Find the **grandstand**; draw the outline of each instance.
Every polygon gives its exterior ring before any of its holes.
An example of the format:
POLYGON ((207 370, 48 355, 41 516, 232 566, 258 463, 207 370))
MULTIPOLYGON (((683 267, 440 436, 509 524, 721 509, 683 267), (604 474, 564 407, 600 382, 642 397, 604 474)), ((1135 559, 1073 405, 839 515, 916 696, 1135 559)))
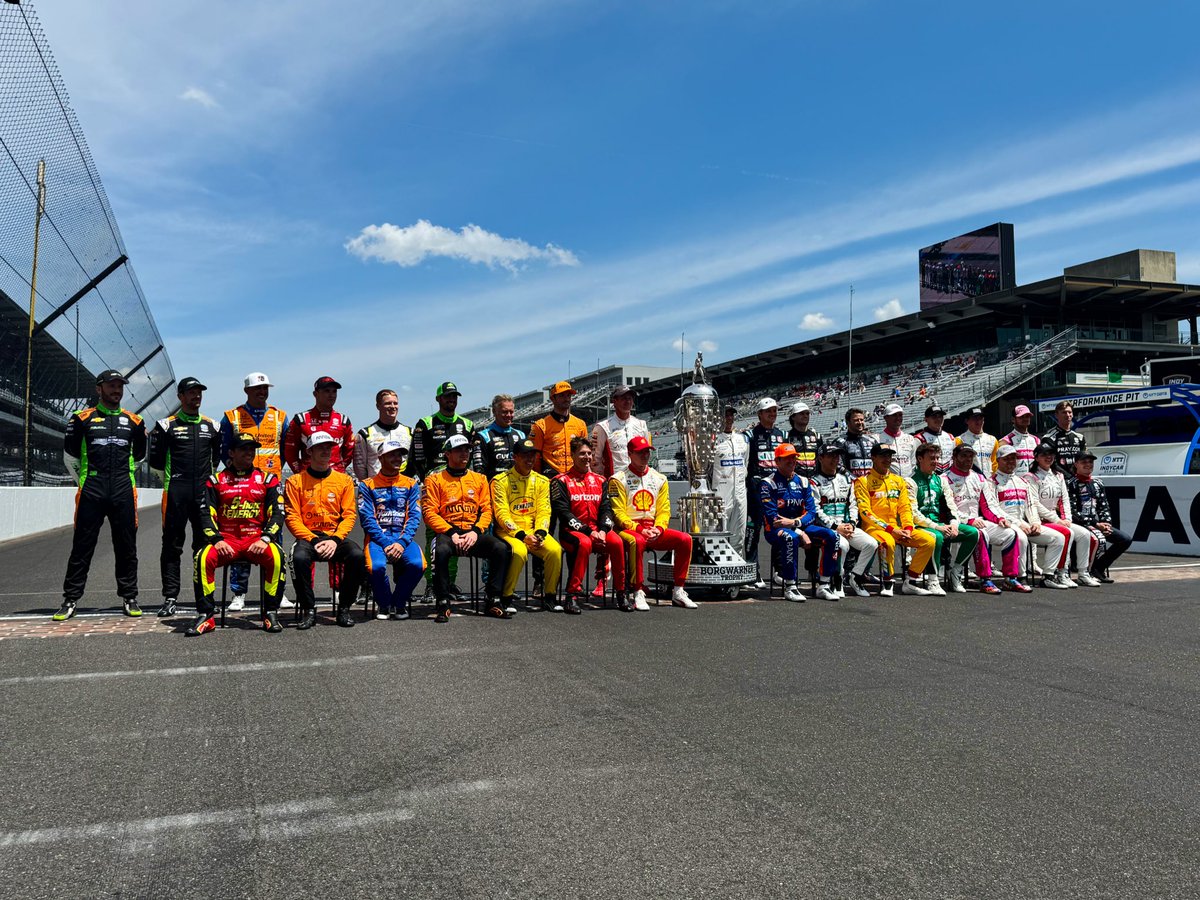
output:
POLYGON ((39 159, 46 161, 46 210, 40 221, 32 363, 31 478, 33 484, 69 484, 61 453, 65 417, 75 408, 93 402, 95 374, 110 368, 124 372, 129 379, 124 405, 151 420, 168 414, 176 405, 173 368, 131 264, 98 173, 47 42, 29 0, 0 4, 0 448, 0 484, 21 484, 23 479, 26 350, 29 326, 39 159))

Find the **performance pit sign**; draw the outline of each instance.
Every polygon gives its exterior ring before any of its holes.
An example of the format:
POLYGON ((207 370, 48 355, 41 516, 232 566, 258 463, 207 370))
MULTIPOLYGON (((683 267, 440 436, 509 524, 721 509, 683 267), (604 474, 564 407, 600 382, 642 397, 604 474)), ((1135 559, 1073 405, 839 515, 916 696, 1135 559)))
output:
POLYGON ((1133 536, 1132 552, 1194 556, 1200 557, 1200 476, 1118 476, 1103 478, 1112 510, 1114 525, 1133 536))
MULTIPOLYGON (((1076 415, 1083 411, 1112 406, 1142 404, 1172 400, 1171 388, 1167 386, 1120 391, 1069 398, 1076 415)), ((1038 406, 1039 412, 1052 412, 1061 398, 1039 401, 1038 406)))

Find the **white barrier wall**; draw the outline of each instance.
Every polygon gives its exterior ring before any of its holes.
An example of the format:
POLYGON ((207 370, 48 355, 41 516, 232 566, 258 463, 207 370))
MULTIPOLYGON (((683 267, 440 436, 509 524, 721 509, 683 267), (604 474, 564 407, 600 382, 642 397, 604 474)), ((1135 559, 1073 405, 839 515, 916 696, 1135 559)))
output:
MULTIPOLYGON (((0 487, 0 542, 73 524, 75 487, 0 487)), ((158 506, 161 502, 161 489, 142 488, 138 490, 139 507, 158 506)))
POLYGON ((1110 476, 1102 478, 1112 507, 1114 523, 1134 538, 1130 552, 1200 556, 1200 476, 1110 476))

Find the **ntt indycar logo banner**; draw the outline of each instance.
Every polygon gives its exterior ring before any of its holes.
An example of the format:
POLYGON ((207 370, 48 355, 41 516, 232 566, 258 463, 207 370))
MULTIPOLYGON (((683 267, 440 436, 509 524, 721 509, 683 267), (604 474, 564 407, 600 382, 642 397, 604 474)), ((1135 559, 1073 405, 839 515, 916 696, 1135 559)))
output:
MULTIPOLYGON (((1106 393, 1069 399, 1076 413, 1082 410, 1105 407, 1115 405, 1169 401, 1171 397, 1171 389, 1167 386, 1106 393)), ((1059 401, 1055 399, 1038 402, 1038 412, 1052 412, 1059 401)))
POLYGON ((1115 476, 1104 479, 1113 514, 1114 524, 1133 537, 1132 552, 1200 557, 1200 476, 1115 476))

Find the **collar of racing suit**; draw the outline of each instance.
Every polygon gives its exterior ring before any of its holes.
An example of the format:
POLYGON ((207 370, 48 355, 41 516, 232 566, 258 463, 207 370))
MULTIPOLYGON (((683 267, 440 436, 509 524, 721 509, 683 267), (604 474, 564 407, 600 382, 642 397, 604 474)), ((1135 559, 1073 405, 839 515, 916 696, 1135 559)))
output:
POLYGON ((568 469, 568 474, 577 479, 582 479, 591 471, 586 469, 582 470, 578 470, 573 466, 569 471, 568 469))
POLYGON ((398 419, 394 422, 390 424, 385 423, 378 419, 373 423, 374 427, 387 431, 391 431, 398 427, 401 424, 398 419))
POLYGON ((570 417, 571 414, 569 412, 567 415, 561 416, 551 410, 550 414, 553 419, 561 424, 566 423, 570 417))
POLYGON ((960 476, 965 476, 971 473, 972 469, 965 469, 967 470, 960 469, 957 465, 951 464, 951 471, 960 476))
POLYGON ((332 469, 321 471, 317 471, 310 466, 306 471, 314 478, 319 480, 328 477, 331 473, 332 469))
POLYGON ((1083 483, 1090 483, 1093 479, 1091 475, 1086 475, 1076 474, 1075 477, 1077 480, 1083 483))
POLYGON ((629 470, 640 477, 644 476, 649 469, 648 465, 640 469, 631 462, 629 466, 629 470))
POLYGON ((176 415, 177 418, 186 423, 193 424, 198 423, 201 418, 199 414, 192 415, 180 410, 176 415))
POLYGON ((110 409, 106 407, 98 401, 95 408, 106 415, 112 416, 120 414, 120 409, 110 409))
POLYGON ((468 469, 466 466, 461 469, 456 469, 447 465, 445 471, 452 476, 456 477, 460 477, 464 476, 468 469))

